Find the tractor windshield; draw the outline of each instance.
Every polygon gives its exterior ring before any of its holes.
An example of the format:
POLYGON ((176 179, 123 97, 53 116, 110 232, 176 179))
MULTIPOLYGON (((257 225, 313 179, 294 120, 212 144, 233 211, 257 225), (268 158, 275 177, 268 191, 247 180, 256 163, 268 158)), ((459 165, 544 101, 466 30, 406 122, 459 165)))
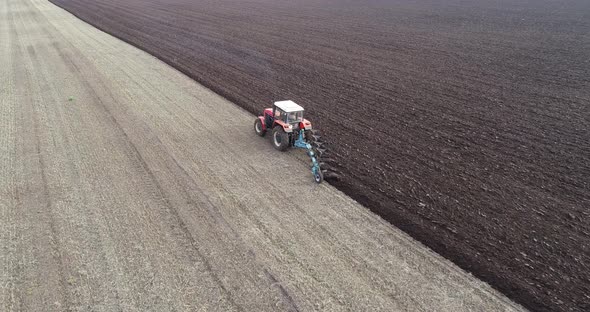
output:
POLYGON ((299 111, 297 112, 291 112, 287 114, 287 122, 290 123, 294 123, 299 122, 303 120, 303 111, 299 111))

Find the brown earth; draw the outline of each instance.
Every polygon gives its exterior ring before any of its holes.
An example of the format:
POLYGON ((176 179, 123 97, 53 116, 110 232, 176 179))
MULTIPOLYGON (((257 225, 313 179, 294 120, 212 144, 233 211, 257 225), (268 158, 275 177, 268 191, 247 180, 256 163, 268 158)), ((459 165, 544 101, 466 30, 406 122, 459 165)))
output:
MULTIPOLYGON (((305 106, 309 117, 324 133, 343 176, 333 184, 403 230, 529 308, 536 310, 590 311, 590 88, 590 1, 426 1, 305 1, 95 0, 51 0, 82 19, 149 52, 253 113, 260 111, 274 100, 291 99, 305 106)), ((234 131, 235 125, 219 120, 225 131, 234 131)))

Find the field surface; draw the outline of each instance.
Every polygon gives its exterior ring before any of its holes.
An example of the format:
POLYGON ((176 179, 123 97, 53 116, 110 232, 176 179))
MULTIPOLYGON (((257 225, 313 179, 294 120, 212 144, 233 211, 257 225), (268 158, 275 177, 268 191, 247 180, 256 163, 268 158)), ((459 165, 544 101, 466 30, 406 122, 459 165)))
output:
POLYGON ((343 176, 334 185, 422 242, 534 310, 590 310, 590 1, 511 0, 489 1, 370 0, 366 1, 323 0, 311 1, 241 0, 51 0, 92 24, 146 50, 251 112, 259 112, 274 100, 291 99, 304 105, 311 120, 323 131, 343 176))
POLYGON ((433 252, 332 187, 313 184, 308 165, 295 153, 275 152, 268 141, 252 134, 253 116, 150 55, 96 29, 45 0, 7 0, 0 3, 0 311, 177 311, 194 310, 217 311, 384 311, 403 310, 426 311, 472 311, 481 308, 492 311, 517 311, 522 309, 488 286, 433 252))

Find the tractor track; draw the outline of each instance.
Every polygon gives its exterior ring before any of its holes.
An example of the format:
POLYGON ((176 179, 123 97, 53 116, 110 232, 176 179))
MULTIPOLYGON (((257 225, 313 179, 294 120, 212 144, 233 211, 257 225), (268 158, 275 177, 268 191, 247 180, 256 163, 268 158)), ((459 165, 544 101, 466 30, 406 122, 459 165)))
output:
POLYGON ((266 140, 253 135, 253 116, 153 57, 86 24, 44 0, 0 1, 0 303, 1 311, 185 311, 189 310, 230 311, 307 311, 314 310, 359 311, 364 310, 465 311, 478 309, 514 311, 522 308, 404 234, 329 185, 314 185, 305 159, 293 152, 277 153, 266 140), (271 174, 269 170, 287 171, 289 188, 284 188, 285 177, 271 174))

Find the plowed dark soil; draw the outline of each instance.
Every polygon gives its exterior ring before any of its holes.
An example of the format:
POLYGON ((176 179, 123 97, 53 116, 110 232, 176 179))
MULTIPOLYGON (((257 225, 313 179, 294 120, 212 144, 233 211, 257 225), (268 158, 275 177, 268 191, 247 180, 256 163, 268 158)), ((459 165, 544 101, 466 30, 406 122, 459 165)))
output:
MULTIPOLYGON (((389 221, 521 303, 533 310, 590 311, 590 39, 590 2, 586 1, 420 1, 307 1, 91 0, 51 0, 84 20, 151 53, 255 114, 275 100, 292 99, 307 108, 307 115, 322 131, 343 176, 335 185, 389 221)), ((220 131, 232 131, 233 127, 219 120, 220 131)))

